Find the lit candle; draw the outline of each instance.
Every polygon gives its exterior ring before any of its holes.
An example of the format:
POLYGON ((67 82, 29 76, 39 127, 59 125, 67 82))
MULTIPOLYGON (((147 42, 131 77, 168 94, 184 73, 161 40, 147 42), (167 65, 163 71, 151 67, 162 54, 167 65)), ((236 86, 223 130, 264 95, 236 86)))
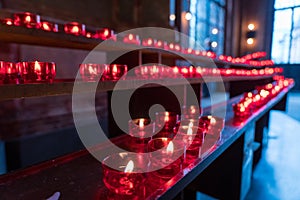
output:
POLYGON ((114 31, 108 28, 101 28, 103 29, 96 30, 96 38, 103 39, 101 40, 111 39, 116 40, 116 37, 114 37, 114 31))
POLYGON ((177 137, 179 141, 183 141, 184 145, 185 145, 186 153, 184 163, 184 165, 188 165, 196 159, 200 158, 201 156, 201 147, 204 140, 204 132, 199 127, 195 126, 194 127, 194 122, 191 120, 183 120, 180 124, 179 129, 177 133, 177 137))
POLYGON ((84 64, 80 64, 80 74, 83 81, 92 81, 92 82, 96 81, 103 80, 102 76, 105 71, 107 67, 107 65, 105 64, 101 64, 88 63, 84 64))
POLYGON ((25 83, 40 82, 47 82, 51 83, 53 82, 56 75, 56 67, 55 63, 51 62, 40 62, 36 61, 34 62, 20 62, 18 63, 18 67, 20 70, 21 75, 24 80, 25 83))
POLYGON ((141 42, 138 35, 130 34, 129 34, 123 38, 123 42, 137 45, 140 45, 141 42))
POLYGON ((19 70, 15 63, 10 62, 0 61, 0 83, 9 84, 14 84, 19 83, 18 74, 19 76, 19 70))
POLYGON ((124 152, 123 153, 113 154, 107 157, 102 161, 103 175, 103 181, 106 187, 111 191, 119 195, 125 195, 129 197, 127 198, 134 199, 138 197, 143 198, 144 197, 145 185, 144 185, 146 178, 146 173, 141 173, 147 171, 147 167, 149 163, 149 161, 147 157, 140 154, 136 154, 124 152))
POLYGON ((151 38, 146 38, 148 39, 144 39, 142 43, 143 46, 155 46, 153 45, 157 42, 155 40, 151 38))
POLYGON ((27 12, 23 12, 25 13, 14 13, 14 25, 19 26, 24 26, 28 28, 39 28, 40 24, 40 17, 39 15, 27 12))
POLYGON ((58 25, 47 21, 42 21, 40 24, 40 29, 47 31, 59 32, 58 31, 58 25))
POLYGON ((150 154, 150 158, 151 166, 154 166, 157 170, 152 173, 154 176, 159 178, 163 180, 168 180, 180 172, 185 154, 184 153, 184 147, 183 143, 177 143, 174 142, 169 138, 162 137, 160 138, 151 139, 148 144, 148 150, 150 154))
POLYGON ((107 80, 118 80, 124 75, 127 73, 127 65, 117 64, 112 64, 107 66, 105 71, 104 74, 104 79, 107 80))
POLYGON ((0 21, 2 22, 2 23, 9 26, 13 25, 13 20, 10 18, 6 18, 0 21))
POLYGON ((68 23, 64 25, 64 29, 65 33, 76 35, 81 35, 85 36, 86 34, 85 25, 83 24, 81 24, 77 22, 71 22, 69 23, 68 23))

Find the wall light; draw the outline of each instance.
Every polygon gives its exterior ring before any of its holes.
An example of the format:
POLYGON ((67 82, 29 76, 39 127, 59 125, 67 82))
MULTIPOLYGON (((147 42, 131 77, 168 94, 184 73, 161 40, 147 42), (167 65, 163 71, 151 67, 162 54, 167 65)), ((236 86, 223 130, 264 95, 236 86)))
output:
POLYGON ((253 29, 255 29, 255 25, 251 23, 249 24, 248 25, 248 31, 246 33, 247 44, 250 45, 254 44, 254 40, 256 37, 256 31, 253 29))
POLYGON ((185 19, 188 21, 192 19, 192 14, 190 12, 186 12, 185 15, 185 19))
POLYGON ((175 21, 176 18, 175 14, 170 14, 169 18, 170 20, 171 21, 175 21))
POLYGON ((213 28, 211 32, 212 32, 213 36, 214 35, 218 34, 218 29, 217 28, 213 28))
POLYGON ((216 41, 213 41, 211 44, 212 49, 213 48, 216 48, 218 44, 216 41))

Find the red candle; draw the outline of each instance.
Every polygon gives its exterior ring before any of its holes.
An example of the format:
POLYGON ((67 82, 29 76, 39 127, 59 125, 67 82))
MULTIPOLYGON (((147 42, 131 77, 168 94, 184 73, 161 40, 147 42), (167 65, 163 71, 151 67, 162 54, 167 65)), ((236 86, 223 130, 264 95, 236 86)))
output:
POLYGON ((25 13, 14 13, 14 25, 19 26, 24 26, 28 28, 39 28, 40 22, 40 17, 39 15, 27 12, 23 12, 25 13))
MULTIPOLYGON (((103 29, 96 30, 96 36, 95 34, 96 38, 98 38, 104 40, 108 39, 113 38, 114 34, 114 31, 108 28, 101 28, 103 29)), ((115 36, 114 39, 116 39, 115 36)))
POLYGON ((8 84, 19 83, 19 70, 18 66, 14 63, 10 62, 0 61, 0 83, 8 84))
POLYGON ((171 138, 174 136, 173 133, 173 129, 175 126, 179 118, 179 115, 174 112, 170 112, 167 111, 163 112, 157 112, 155 117, 155 123, 156 131, 155 129, 156 135, 153 137, 167 137, 171 138))
POLYGON ((86 64, 80 64, 80 74, 83 81, 96 81, 103 80, 103 77, 101 80, 101 78, 105 71, 108 65, 104 64, 100 64, 88 63, 86 64))
POLYGON ((145 186, 144 184, 147 177, 147 173, 143 173, 148 170, 149 161, 146 155, 140 154, 135 154, 127 152, 123 152, 121 153, 113 154, 108 156, 102 161, 103 175, 103 181, 106 187, 112 192, 121 195, 126 195, 130 199, 136 199, 133 197, 138 197, 143 199, 145 194, 145 186))
POLYGON ((153 45, 157 42, 155 40, 151 38, 146 38, 148 39, 144 39, 142 42, 142 45, 145 46, 155 46, 153 45))
POLYGON ((162 48, 164 45, 164 44, 161 40, 158 40, 154 41, 154 46, 158 48, 162 48))
POLYGON ((185 157, 184 145, 183 142, 181 142, 173 141, 169 138, 162 137, 160 138, 151 139, 148 144, 148 150, 150 154, 150 157, 151 167, 157 170, 150 174, 161 179, 162 180, 168 180, 176 175, 180 172, 182 168, 182 164, 185 157))
POLYGON ((47 21, 42 21, 40 24, 40 29, 47 31, 58 32, 58 25, 47 21))
POLYGON ((123 39, 123 42, 131 44, 140 45, 141 43, 140 39, 138 35, 130 34, 126 35, 123 39))
POLYGON ((23 78, 25 83, 44 82, 52 83, 53 82, 56 75, 56 66, 54 62, 40 62, 36 61, 34 62, 19 62, 18 64, 22 78, 23 78))
POLYGON ((81 24, 77 22, 70 22, 64 25, 64 29, 65 33, 76 35, 81 35, 85 36, 86 34, 85 25, 83 24, 81 24))
POLYGON ((124 75, 127 73, 127 65, 117 64, 110 64, 112 65, 107 65, 104 73, 104 79, 107 80, 118 80, 124 75))
POLYGON ((186 165, 190 164, 192 162, 197 159, 201 157, 201 148, 202 144, 204 141, 204 134, 201 129, 197 128, 198 122, 194 122, 193 120, 186 120, 180 122, 180 126, 177 133, 176 138, 177 139, 183 142, 185 146, 186 152, 184 163, 186 165))
POLYGON ((14 24, 13 20, 10 18, 6 18, 0 21, 2 22, 2 23, 9 26, 14 24))

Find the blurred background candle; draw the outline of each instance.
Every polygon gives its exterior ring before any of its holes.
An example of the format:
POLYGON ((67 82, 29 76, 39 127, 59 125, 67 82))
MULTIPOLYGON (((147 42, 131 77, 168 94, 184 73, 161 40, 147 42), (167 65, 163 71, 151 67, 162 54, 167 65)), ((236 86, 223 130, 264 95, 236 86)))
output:
POLYGON ((23 12, 21 13, 14 13, 14 25, 19 26, 24 26, 28 28, 38 28, 40 24, 40 17, 39 15, 27 12, 23 12))
POLYGON ((80 74, 83 81, 96 81, 103 80, 102 75, 103 75, 105 71, 108 66, 109 65, 103 64, 97 64, 91 63, 88 63, 84 64, 80 64, 80 74))
POLYGON ((70 22, 64 25, 65 34, 66 33, 76 35, 86 35, 85 25, 83 24, 81 24, 77 22, 70 22))
POLYGON ((58 25, 51 22, 46 21, 42 21, 40 24, 40 29, 47 31, 58 32, 58 25))
POLYGON ((53 82, 56 75, 56 66, 54 62, 40 62, 36 61, 34 62, 19 62, 18 64, 22 78, 23 78, 25 83, 44 82, 52 83, 53 82))
POLYGON ((18 81, 19 75, 19 71, 18 66, 14 63, 10 62, 0 61, 0 83, 9 84, 14 84, 19 83, 19 79, 18 81))
POLYGON ((96 30, 96 38, 98 38, 104 40, 111 38, 114 34, 114 31, 108 28, 101 28, 103 29, 96 30))
POLYGON ((6 25, 10 25, 9 26, 14 24, 13 20, 10 18, 4 18, 6 19, 2 19, 1 22, 6 25))
POLYGON ((145 46, 155 46, 153 45, 157 42, 155 40, 151 38, 146 38, 148 39, 144 39, 142 42, 142 45, 145 46))
POLYGON ((123 42, 137 45, 140 45, 141 43, 140 39, 138 35, 130 34, 126 35, 123 39, 123 42))
POLYGON ((117 64, 110 64, 112 65, 107 65, 104 73, 104 79, 107 80, 118 80, 124 75, 127 73, 127 65, 117 64))
POLYGON ((124 153, 119 153, 110 155, 105 158, 102 162, 103 174, 103 181, 106 187, 112 192, 121 195, 133 196, 129 199, 134 199, 133 195, 141 198, 139 199, 143 199, 145 194, 145 186, 144 184, 146 180, 146 173, 142 173, 147 171, 148 166, 149 162, 148 157, 142 154, 137 154, 126 152, 122 152, 124 153))

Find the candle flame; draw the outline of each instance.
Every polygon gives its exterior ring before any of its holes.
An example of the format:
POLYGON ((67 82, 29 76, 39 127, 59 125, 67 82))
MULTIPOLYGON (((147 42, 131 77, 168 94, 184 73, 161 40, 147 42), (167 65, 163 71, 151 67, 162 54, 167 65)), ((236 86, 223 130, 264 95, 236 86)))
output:
POLYGON ((107 36, 109 35, 109 31, 110 30, 106 29, 104 31, 104 36, 108 37, 107 36))
POLYGON ((118 72, 117 65, 113 65, 113 70, 112 68, 113 73, 117 73, 118 72))
POLYGON ((212 117, 211 116, 210 123, 214 125, 215 123, 216 125, 216 119, 212 117))
POLYGON ((37 62, 39 61, 35 61, 35 63, 34 68, 35 72, 41 72, 41 67, 39 63, 37 62))
POLYGON ((164 121, 167 122, 169 121, 169 112, 166 112, 165 114, 164 121))
POLYGON ((129 173, 133 172, 134 167, 134 163, 131 159, 126 166, 124 171, 125 173, 129 173))
POLYGON ((172 154, 174 150, 174 145, 172 141, 170 141, 168 145, 166 150, 168 154, 169 153, 172 154))
POLYGON ((144 128, 144 119, 140 119, 139 122, 139 126, 140 128, 144 128))
POLYGON ((46 30, 50 31, 50 27, 47 25, 49 24, 43 23, 43 25, 42 25, 44 30, 46 30))
POLYGON ((92 74, 96 75, 97 73, 97 72, 96 68, 92 68, 94 67, 90 65, 88 69, 89 73, 92 74))
POLYGON ((195 106, 191 106, 190 109, 191 114, 195 114, 196 112, 195 106))
POLYGON ((193 127, 193 122, 191 120, 188 126, 189 128, 193 127))
POLYGON ((26 16, 25 19, 26 22, 30 22, 31 21, 31 17, 30 16, 26 16))
POLYGON ((133 40, 133 34, 129 34, 128 38, 130 39, 128 40, 133 40))
POLYGON ((193 131, 190 125, 189 125, 187 133, 187 135, 192 135, 193 133, 193 131))
POLYGON ((79 27, 78 26, 74 26, 73 28, 72 26, 71 32, 74 33, 78 33, 79 31, 79 27))

